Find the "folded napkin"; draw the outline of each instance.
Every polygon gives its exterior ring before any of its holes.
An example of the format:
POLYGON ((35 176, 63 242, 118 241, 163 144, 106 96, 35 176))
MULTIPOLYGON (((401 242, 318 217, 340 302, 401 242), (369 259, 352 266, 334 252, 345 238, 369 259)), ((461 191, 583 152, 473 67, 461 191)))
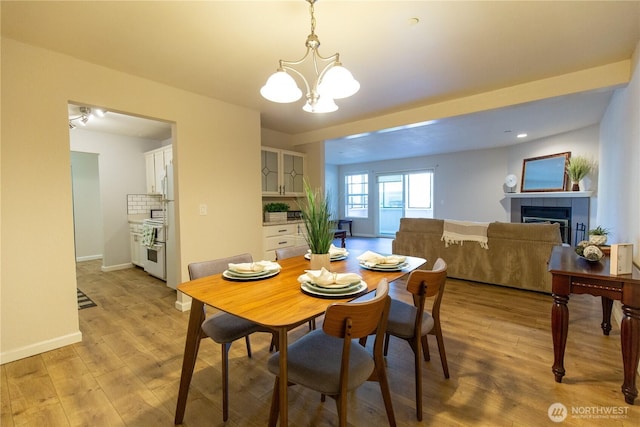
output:
POLYGON ((360 282, 363 279, 358 274, 352 273, 333 273, 327 270, 324 267, 320 270, 305 270, 305 274, 300 275, 297 280, 301 283, 312 283, 319 286, 326 287, 342 287, 354 283, 360 282))
POLYGON ((343 248, 337 247, 331 243, 329 251, 330 257, 333 257, 344 256, 348 255, 346 248, 343 248))
POLYGON ((256 261, 258 262, 244 263, 228 263, 228 269, 235 272, 240 273, 253 273, 265 271, 271 271, 278 270, 282 267, 276 262, 268 261, 256 261))
POLYGON ((371 251, 367 251, 361 255, 357 258, 361 263, 369 267, 373 267, 380 264, 397 265, 405 262, 406 258, 405 256, 397 255, 392 255, 384 256, 371 251))

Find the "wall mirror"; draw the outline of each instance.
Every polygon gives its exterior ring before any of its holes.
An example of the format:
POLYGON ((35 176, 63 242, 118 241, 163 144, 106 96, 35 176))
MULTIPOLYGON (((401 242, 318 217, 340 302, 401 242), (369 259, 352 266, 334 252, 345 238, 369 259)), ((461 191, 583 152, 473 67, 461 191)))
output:
POLYGON ((564 191, 567 184, 567 178, 566 169, 571 152, 565 152, 556 154, 525 159, 523 161, 523 167, 521 187, 522 192, 564 191))

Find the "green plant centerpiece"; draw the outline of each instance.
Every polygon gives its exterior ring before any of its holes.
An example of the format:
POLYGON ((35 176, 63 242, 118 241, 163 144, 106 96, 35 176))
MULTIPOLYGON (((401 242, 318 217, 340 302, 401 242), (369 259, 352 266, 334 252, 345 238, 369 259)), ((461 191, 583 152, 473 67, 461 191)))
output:
POLYGON ((334 229, 333 222, 330 218, 331 214, 330 207, 330 197, 322 192, 318 189, 312 189, 306 179, 304 182, 304 198, 298 200, 298 205, 302 215, 302 219, 305 226, 305 238, 309 246, 311 253, 311 269, 314 270, 324 267, 328 270, 330 265, 329 250, 334 238, 334 229))
POLYGON ((594 167, 594 162, 590 160, 585 157, 580 156, 576 156, 570 158, 568 162, 566 170, 569 178, 572 183, 572 191, 579 191, 579 183, 585 176, 591 172, 594 167))
POLYGON ((589 237, 589 243, 596 245, 606 245, 607 237, 609 233, 609 229, 599 226, 595 228, 588 231, 589 237))
POLYGON ((267 203, 263 206, 264 218, 264 222, 283 222, 287 221, 287 213, 286 213, 289 209, 289 204, 282 202, 270 202, 272 203, 267 203))

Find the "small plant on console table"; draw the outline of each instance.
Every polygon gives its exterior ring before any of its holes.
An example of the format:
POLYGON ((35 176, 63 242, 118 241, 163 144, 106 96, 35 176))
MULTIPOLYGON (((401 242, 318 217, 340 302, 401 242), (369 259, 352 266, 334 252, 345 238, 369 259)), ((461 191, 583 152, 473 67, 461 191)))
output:
POLYGON ((599 226, 595 228, 588 231, 589 237, 589 242, 596 245, 606 245, 607 237, 609 233, 609 229, 599 226))

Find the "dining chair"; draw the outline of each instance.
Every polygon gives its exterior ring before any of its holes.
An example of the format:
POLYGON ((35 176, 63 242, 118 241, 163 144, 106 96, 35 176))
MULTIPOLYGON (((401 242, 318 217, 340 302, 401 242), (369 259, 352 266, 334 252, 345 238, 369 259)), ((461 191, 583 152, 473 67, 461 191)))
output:
MULTIPOLYGON (((300 245, 290 247, 275 249, 276 257, 276 261, 294 257, 298 256, 302 256, 308 253, 310 247, 306 244, 300 245)), ((316 329, 316 322, 314 318, 308 321, 310 331, 316 329)), ((273 343, 270 349, 272 349, 273 343)))
MULTIPOLYGON (((223 312, 219 312, 203 320, 201 328, 201 338, 209 337, 215 342, 221 345, 222 367, 223 413, 223 420, 228 421, 228 389, 229 383, 228 379, 229 361, 228 355, 232 342, 245 337, 248 358, 252 356, 249 335, 255 332, 268 332, 272 333, 272 341, 277 342, 277 338, 273 338, 276 334, 260 325, 237 316, 223 312)), ((252 262, 252 256, 248 253, 230 257, 188 264, 189 276, 191 280, 222 273, 227 268, 229 263, 239 263, 252 262)))
POLYGON ((302 244, 304 245, 300 245, 283 248, 279 248, 275 250, 276 257, 276 261, 279 260, 290 258, 297 256, 302 256, 306 254, 309 250, 309 246, 306 244, 302 244))
MULTIPOLYGON (((385 367, 383 352, 383 344, 390 302, 388 282, 384 278, 378 285, 375 297, 363 302, 337 303, 332 304, 325 310, 325 319, 321 329, 310 332, 287 347, 287 375, 288 385, 297 384, 320 392, 322 402, 327 394, 336 400, 340 427, 347 426, 347 393, 357 388, 366 381, 375 381, 379 382, 390 427, 396 425, 385 367), (376 337, 373 348, 373 354, 364 346, 359 345, 356 340, 374 333, 376 337)), ((279 414, 279 396, 280 352, 272 355, 268 362, 268 370, 276 375, 272 398, 269 422, 269 426, 276 426, 279 414)))
POLYGON ((406 289, 413 297, 413 305, 395 299, 391 301, 385 338, 384 355, 387 355, 390 336, 394 336, 406 340, 409 344, 414 353, 416 397, 416 412, 418 421, 422 421, 422 363, 420 359, 421 347, 424 354, 424 360, 429 362, 430 358, 427 338, 428 334, 436 336, 442 366, 445 378, 449 378, 449 373, 440 321, 440 309, 447 276, 447 263, 439 257, 434 264, 432 270, 415 270, 410 273, 407 280, 406 289), (433 304, 431 308, 431 313, 425 311, 426 299, 433 297, 433 304))

